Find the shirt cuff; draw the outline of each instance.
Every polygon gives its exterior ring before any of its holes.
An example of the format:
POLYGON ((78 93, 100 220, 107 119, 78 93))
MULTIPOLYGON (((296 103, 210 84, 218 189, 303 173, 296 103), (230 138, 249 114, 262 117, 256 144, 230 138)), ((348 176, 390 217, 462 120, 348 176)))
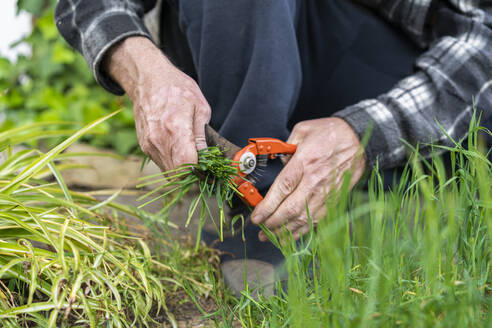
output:
POLYGON ((141 36, 146 37, 152 40, 150 35, 143 22, 140 18, 130 16, 126 13, 112 13, 98 22, 96 26, 85 33, 85 39, 83 43, 83 54, 90 67, 97 82, 103 87, 110 92, 119 95, 124 94, 124 90, 107 74, 102 67, 103 60, 107 52, 113 45, 126 38, 132 36, 141 36))
POLYGON ((369 139, 366 145, 363 145, 366 158, 366 164, 368 169, 372 169, 378 163, 380 169, 393 166, 383 155, 387 152, 389 147, 386 141, 385 135, 380 127, 367 110, 370 101, 363 101, 361 103, 348 107, 341 111, 335 113, 333 116, 338 117, 346 121, 354 130, 358 135, 361 143, 366 133, 370 133, 369 139))

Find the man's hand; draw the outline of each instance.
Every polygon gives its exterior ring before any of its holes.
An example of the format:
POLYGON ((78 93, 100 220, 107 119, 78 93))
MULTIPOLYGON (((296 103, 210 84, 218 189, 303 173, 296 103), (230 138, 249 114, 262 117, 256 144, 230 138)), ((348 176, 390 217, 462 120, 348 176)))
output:
POLYGON ((129 37, 111 49, 104 63, 106 69, 112 78, 119 83, 128 94, 134 105, 134 112, 137 135, 142 150, 164 171, 172 169, 184 163, 197 163, 197 151, 206 147, 204 125, 209 122, 211 113, 210 107, 195 81, 179 70, 171 63, 151 41, 143 37, 129 37))
MULTIPOLYGON (((344 172, 352 170, 351 187, 359 180, 365 169, 365 161, 358 136, 346 122, 339 118, 324 118, 297 123, 287 142, 298 145, 297 151, 287 163, 271 187, 264 200, 257 206, 252 214, 252 223, 257 224, 263 223, 277 234, 281 232, 282 226, 291 231, 295 240, 309 231, 309 221, 307 215, 306 204, 308 205, 309 211, 314 224, 325 215, 325 199, 330 192, 335 192, 341 187, 344 172)), ((259 237, 263 241, 267 240, 266 235, 261 231, 259 237)))

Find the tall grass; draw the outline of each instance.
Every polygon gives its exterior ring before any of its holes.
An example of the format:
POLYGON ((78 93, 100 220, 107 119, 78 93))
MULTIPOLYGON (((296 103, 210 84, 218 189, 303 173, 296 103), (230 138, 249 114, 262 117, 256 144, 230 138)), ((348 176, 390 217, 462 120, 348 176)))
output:
POLYGON ((451 163, 448 168, 438 156, 427 160, 420 157, 416 148, 399 182, 389 191, 383 190, 383 179, 376 167, 372 173, 367 191, 357 190, 349 192, 348 179, 337 198, 332 197, 326 201, 327 211, 314 232, 308 233, 297 245, 286 232, 280 239, 268 232, 269 237, 282 251, 286 258, 285 269, 286 281, 278 283, 276 296, 254 300, 246 291, 235 306, 221 304, 229 309, 222 312, 221 322, 238 321, 242 326, 277 327, 477 327, 492 326, 492 315, 489 311, 492 291, 491 261, 492 241, 492 165, 487 157, 490 149, 485 149, 478 135, 491 133, 479 127, 473 117, 467 141, 454 142, 454 147, 436 147, 436 151, 444 149, 450 151, 451 163))
MULTIPOLYGON (((272 327, 479 327, 492 326, 492 316, 489 312, 492 289, 491 267, 492 235, 492 165, 488 159, 489 150, 480 143, 480 134, 490 134, 472 120, 467 141, 454 142, 454 147, 436 147, 436 151, 450 151, 451 163, 447 166, 438 156, 425 160, 415 150, 399 181, 389 191, 383 189, 383 179, 376 167, 370 176, 368 189, 349 190, 349 175, 339 194, 326 199, 326 215, 314 229, 296 244, 287 232, 279 238, 264 230, 286 257, 284 272, 279 272, 280 280, 276 287, 277 296, 254 298, 247 287, 240 300, 231 300, 208 260, 215 263, 216 254, 200 247, 196 251, 179 244, 156 239, 146 244, 141 236, 120 231, 116 210, 153 222, 161 217, 114 203, 113 197, 101 202, 84 193, 69 191, 59 172, 65 167, 63 149, 106 117, 84 128, 47 153, 36 150, 12 151, 13 140, 17 143, 44 137, 42 125, 32 125, 0 134, 0 151, 7 152, 7 159, 0 164, 0 323, 2 327, 94 327, 103 325, 108 327, 155 326, 166 320, 173 323, 173 316, 166 306, 166 300, 178 289, 183 290, 195 303, 203 315, 214 319, 217 326, 272 327), (210 295, 220 307, 209 315, 198 299, 204 295, 210 295)), ((65 135, 72 133, 71 129, 50 129, 52 134, 65 135)), ((204 181, 186 173, 195 182, 204 181)))
POLYGON ((165 321, 174 323, 173 315, 166 308, 166 297, 183 287, 195 297, 209 293, 212 286, 189 266, 194 265, 207 269, 207 259, 183 255, 170 259, 170 250, 178 248, 182 252, 191 252, 186 247, 160 241, 154 244, 164 245, 164 251, 157 260, 141 236, 126 233, 119 229, 118 211, 132 215, 145 215, 145 213, 113 202, 113 197, 101 202, 86 194, 70 191, 59 172, 67 165, 60 159, 67 158, 61 152, 93 127, 117 113, 113 113, 92 123, 73 134, 73 130, 57 129, 52 125, 46 134, 46 124, 37 124, 9 130, 0 134, 0 151, 6 153, 6 159, 0 163, 0 327, 112 327, 155 326, 165 321), (64 135, 70 135, 65 141, 46 153, 30 149, 13 152, 13 145, 53 135, 64 135))

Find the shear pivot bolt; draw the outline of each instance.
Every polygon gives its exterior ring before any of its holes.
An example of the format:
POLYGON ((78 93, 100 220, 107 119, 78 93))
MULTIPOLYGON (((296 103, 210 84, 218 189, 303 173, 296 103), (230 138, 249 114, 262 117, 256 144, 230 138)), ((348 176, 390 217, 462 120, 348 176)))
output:
POLYGON ((255 168, 257 163, 256 158, 254 154, 250 152, 246 152, 240 157, 239 162, 239 167, 242 173, 247 174, 249 174, 254 171, 255 168))

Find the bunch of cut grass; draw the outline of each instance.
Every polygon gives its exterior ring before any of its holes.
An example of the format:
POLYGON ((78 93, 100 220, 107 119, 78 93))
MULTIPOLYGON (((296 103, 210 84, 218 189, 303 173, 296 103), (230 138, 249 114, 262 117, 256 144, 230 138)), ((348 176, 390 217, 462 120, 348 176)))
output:
MULTIPOLYGON (((157 217, 165 222, 168 221, 169 212, 194 186, 198 186, 198 194, 192 201, 189 206, 188 215, 185 226, 188 226, 193 215, 199 210, 199 224, 195 247, 195 249, 198 249, 202 228, 207 217, 211 220, 219 233, 220 240, 223 240, 223 232, 225 221, 224 205, 227 204, 232 207, 232 200, 235 194, 240 194, 233 180, 238 176, 236 168, 231 165, 235 163, 224 156, 222 151, 216 146, 214 146, 198 151, 198 164, 185 164, 175 169, 150 176, 141 179, 142 183, 136 186, 139 188, 156 184, 160 184, 152 190, 141 196, 139 200, 147 199, 152 196, 155 196, 138 207, 140 208, 158 200, 164 199, 163 208, 157 217), (219 221, 217 225, 206 199, 214 197, 216 201, 219 209, 219 221)), ((241 215, 238 215, 231 220, 234 222, 239 219, 241 215)))
POLYGON ((491 151, 481 143, 479 135, 492 136, 491 132, 479 126, 474 116, 471 122, 467 138, 460 141, 451 140, 453 147, 434 146, 436 151, 449 150, 451 159, 449 167, 437 156, 427 159, 421 157, 416 148, 398 183, 389 190, 383 189, 383 179, 377 167, 372 173, 367 191, 361 189, 350 192, 348 175, 339 194, 326 200, 326 216, 319 222, 316 233, 312 230, 296 244, 287 231, 280 239, 265 229, 270 239, 283 253, 286 259, 285 272, 288 282, 276 285, 276 297, 254 299, 246 288, 241 299, 234 305, 221 303, 221 321, 226 322, 238 321, 244 326, 267 327, 470 327, 490 327, 492 323, 490 308, 492 301, 492 164, 489 160, 491 151))
MULTIPOLYGON (((115 327, 153 326, 164 320, 173 321, 173 316, 166 309, 166 296, 180 286, 186 286, 187 290, 199 295, 209 293, 212 283, 198 281, 195 274, 189 276, 180 261, 174 261, 175 266, 156 261, 147 245, 140 237, 116 230, 117 221, 106 213, 108 209, 122 211, 132 215, 138 214, 134 209, 111 202, 111 198, 101 202, 86 194, 69 191, 59 171, 66 165, 58 160, 62 151, 93 127, 117 113, 115 112, 84 127, 47 153, 36 150, 23 150, 13 153, 13 141, 20 143, 45 137, 43 126, 38 124, 10 130, 0 134, 0 152, 5 152, 6 158, 0 165, 0 322, 2 327, 24 327, 28 326, 51 327, 96 327, 100 326, 115 327), (52 183, 43 179, 48 175, 55 178, 52 183)), ((50 129, 62 135, 70 134, 72 131, 50 129)), ((161 259, 167 260, 166 254, 161 254, 161 259)))

